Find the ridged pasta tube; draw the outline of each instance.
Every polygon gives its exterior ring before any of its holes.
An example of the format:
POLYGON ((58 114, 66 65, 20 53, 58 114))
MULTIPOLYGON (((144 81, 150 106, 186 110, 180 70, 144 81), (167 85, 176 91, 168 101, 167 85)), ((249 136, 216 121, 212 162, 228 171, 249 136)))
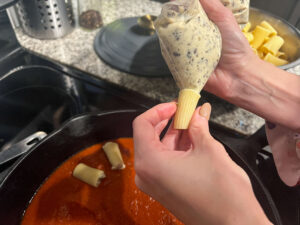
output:
POLYGON ((79 163, 75 168, 73 171, 73 176, 78 179, 94 187, 98 187, 101 182, 101 179, 105 178, 105 174, 104 171, 94 168, 90 167, 83 163, 79 163))
POLYGON ((124 169, 125 167, 125 163, 124 165, 123 159, 121 154, 120 149, 118 144, 113 142, 107 142, 103 147, 103 149, 108 159, 112 166, 113 171, 114 170, 119 169, 124 169))
POLYGON ((263 43, 266 37, 267 38, 270 34, 272 32, 260 26, 256 26, 255 30, 254 28, 253 34, 254 38, 252 42, 250 43, 252 47, 256 49, 263 44, 263 43))
POLYGON ((254 37, 252 33, 248 32, 243 32, 244 35, 248 41, 249 42, 253 41, 254 37))
POLYGON ((264 60, 273 64, 277 66, 281 66, 286 64, 289 62, 283 59, 281 59, 275 56, 270 53, 268 53, 264 58, 264 60))
POLYGON ((197 92, 191 89, 184 89, 179 92, 178 105, 180 105, 180 108, 179 106, 175 115, 174 122, 176 124, 175 128, 178 129, 186 129, 190 121, 194 111, 197 105, 197 103, 200 98, 200 94, 197 92))
POLYGON ((251 24, 249 21, 245 26, 242 31, 246 33, 250 31, 249 30, 251 29, 251 24))
POLYGON ((278 51, 276 55, 277 57, 287 60, 287 56, 285 52, 278 51))
POLYGON ((277 35, 277 31, 275 29, 271 24, 266 21, 262 21, 260 24, 260 26, 261 26, 270 31, 270 33, 271 31, 270 36, 274 36, 277 35))
POLYGON ((283 46, 284 42, 283 38, 282 38, 279 36, 274 36, 270 38, 261 48, 261 49, 264 53, 268 53, 269 52, 276 56, 277 53, 282 46, 283 46))

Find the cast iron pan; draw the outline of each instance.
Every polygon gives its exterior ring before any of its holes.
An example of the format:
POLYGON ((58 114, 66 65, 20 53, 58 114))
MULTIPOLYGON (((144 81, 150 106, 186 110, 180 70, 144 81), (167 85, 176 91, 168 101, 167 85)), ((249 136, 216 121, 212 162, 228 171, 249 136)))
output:
POLYGON ((162 56, 158 38, 155 32, 153 34, 149 34, 147 30, 139 26, 137 22, 139 17, 131 17, 117 20, 102 28, 96 36, 94 42, 94 49, 98 56, 105 62, 112 67, 125 72, 136 75, 148 77, 165 77, 172 76, 162 56))
MULTIPOLYGON (((132 137, 132 122, 136 116, 141 113, 134 110, 107 112, 99 114, 87 115, 83 115, 75 118, 68 122, 61 128, 44 139, 17 162, 14 167, 0 185, 0 225, 15 225, 20 224, 23 214, 32 198, 38 189, 48 176, 60 165, 71 156, 84 148, 105 140, 121 137, 132 137)), ((278 212, 267 190, 263 185, 252 166, 252 163, 248 163, 245 156, 239 152, 231 149, 227 145, 227 151, 236 163, 238 163, 248 174, 251 180, 256 195, 259 201, 268 217, 275 225, 282 225, 278 212)), ((216 138, 221 137, 217 127, 211 127, 216 138)), ((229 140, 225 138, 225 143, 229 140)))

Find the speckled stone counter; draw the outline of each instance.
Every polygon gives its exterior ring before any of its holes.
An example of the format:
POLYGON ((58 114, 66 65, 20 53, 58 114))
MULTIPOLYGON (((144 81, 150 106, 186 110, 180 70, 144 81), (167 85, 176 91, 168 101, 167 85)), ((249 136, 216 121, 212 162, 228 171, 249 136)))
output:
MULTIPOLYGON (((162 102, 169 101, 177 97, 178 90, 172 78, 148 78, 136 76, 118 71, 107 65, 99 59, 94 51, 93 46, 94 37, 99 30, 91 31, 87 31, 77 28, 70 34, 63 38, 56 40, 40 40, 32 38, 24 34, 20 28, 15 28, 16 32, 17 38, 23 47, 31 51, 48 58, 81 70, 106 81, 116 84, 162 102)), ((232 129, 243 134, 248 135, 252 134, 260 128, 264 123, 263 119, 247 111, 237 107, 206 93, 202 93, 201 101, 208 101, 212 103, 213 109, 211 120, 219 124, 232 129)), ((140 16, 147 14, 159 15, 162 4, 156 1, 144 0, 101 0, 102 15, 104 24, 107 24, 119 18, 125 17, 140 16)), ((300 65, 291 72, 300 73, 300 65)))

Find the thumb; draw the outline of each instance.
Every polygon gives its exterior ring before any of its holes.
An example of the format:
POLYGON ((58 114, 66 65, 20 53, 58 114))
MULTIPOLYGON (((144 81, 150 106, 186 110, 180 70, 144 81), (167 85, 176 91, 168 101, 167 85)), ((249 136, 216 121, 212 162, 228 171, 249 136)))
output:
POLYGON ((211 110, 211 106, 209 103, 205 103, 200 107, 196 109, 190 122, 189 128, 188 130, 190 139, 192 143, 195 148, 200 147, 203 143, 204 140, 206 140, 211 137, 209 130, 208 121, 210 116, 211 110))

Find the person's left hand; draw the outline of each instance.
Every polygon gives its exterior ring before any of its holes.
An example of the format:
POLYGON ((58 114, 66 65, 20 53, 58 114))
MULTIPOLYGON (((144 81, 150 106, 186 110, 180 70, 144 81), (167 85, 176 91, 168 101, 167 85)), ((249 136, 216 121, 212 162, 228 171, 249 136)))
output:
POLYGON ((210 105, 206 104, 196 110, 189 125, 189 129, 185 131, 175 130, 171 127, 163 139, 164 140, 160 140, 160 134, 176 110, 176 102, 158 105, 136 118, 133 124, 134 134, 136 185, 143 191, 148 194, 161 203, 183 222, 190 225, 197 224, 248 224, 270 224, 254 195, 249 178, 245 172, 231 160, 223 146, 209 134, 208 120, 210 113, 210 105))

